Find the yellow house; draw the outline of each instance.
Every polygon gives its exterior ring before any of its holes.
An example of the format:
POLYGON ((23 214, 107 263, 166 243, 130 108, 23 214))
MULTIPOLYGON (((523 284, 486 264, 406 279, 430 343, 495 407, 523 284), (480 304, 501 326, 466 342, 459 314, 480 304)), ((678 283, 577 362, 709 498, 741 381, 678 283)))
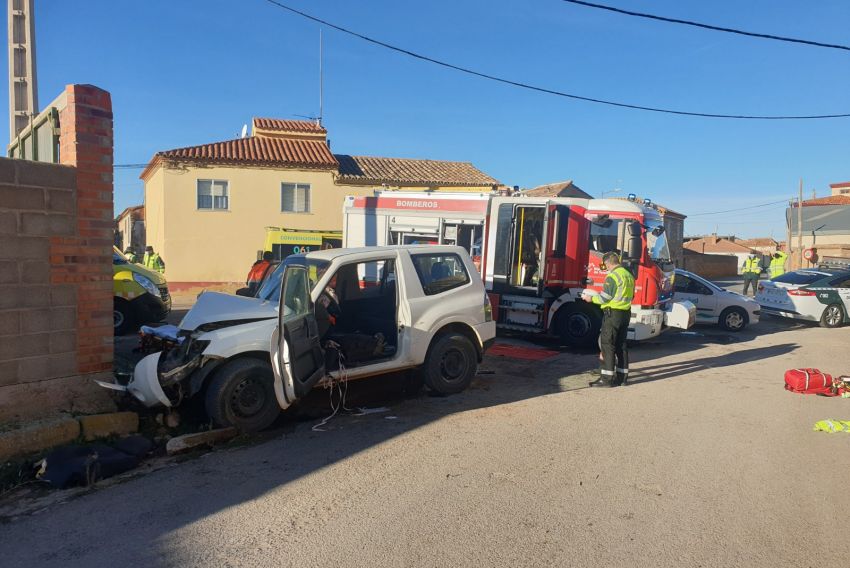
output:
POLYGON ((264 241, 266 227, 273 226, 297 229, 341 230, 343 201, 346 195, 370 195, 380 189, 485 192, 496 190, 500 183, 466 162, 337 155, 331 154, 325 128, 312 121, 254 118, 250 137, 158 152, 144 169, 146 241, 164 258, 169 286, 174 291, 242 282, 264 241))

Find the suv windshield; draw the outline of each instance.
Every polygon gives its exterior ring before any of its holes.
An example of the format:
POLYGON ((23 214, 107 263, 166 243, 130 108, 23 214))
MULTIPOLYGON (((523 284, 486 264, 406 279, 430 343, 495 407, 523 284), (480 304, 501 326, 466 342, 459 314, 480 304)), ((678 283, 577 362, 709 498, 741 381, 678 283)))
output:
POLYGON ((281 281, 286 265, 299 264, 307 267, 310 279, 310 290, 311 292, 320 278, 329 265, 329 261, 307 259, 301 255, 294 255, 288 257, 281 262, 274 271, 265 281, 258 292, 256 296, 262 300, 276 303, 279 301, 281 288, 281 281))
POLYGON ((646 235, 647 241, 647 247, 650 258, 656 261, 669 261, 671 258, 667 239, 666 232, 661 232, 660 236, 652 233, 657 228, 663 228, 663 222, 659 219, 648 219, 646 222, 647 231, 646 235))
POLYGON ((795 271, 793 272, 788 272, 772 279, 771 281, 796 285, 808 285, 826 277, 831 276, 830 274, 821 272, 799 271, 795 271))

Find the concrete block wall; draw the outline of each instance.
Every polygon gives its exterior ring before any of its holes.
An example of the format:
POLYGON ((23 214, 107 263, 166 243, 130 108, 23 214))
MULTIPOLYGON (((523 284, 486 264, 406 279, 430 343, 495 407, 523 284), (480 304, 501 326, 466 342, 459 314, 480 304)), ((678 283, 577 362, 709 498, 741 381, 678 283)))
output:
POLYGON ((61 411, 94 412, 112 409, 111 399, 88 379, 109 377, 113 354, 112 301, 112 217, 113 207, 112 162, 113 148, 111 103, 109 93, 90 85, 71 85, 65 91, 66 104, 60 111, 60 165, 0 158, 0 423, 42 418, 61 411))

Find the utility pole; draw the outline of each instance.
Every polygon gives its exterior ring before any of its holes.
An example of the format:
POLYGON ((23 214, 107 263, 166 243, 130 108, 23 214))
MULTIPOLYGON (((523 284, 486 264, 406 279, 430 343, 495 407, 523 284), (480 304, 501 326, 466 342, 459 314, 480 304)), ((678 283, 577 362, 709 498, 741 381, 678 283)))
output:
POLYGON ((9 103, 10 125, 10 143, 21 130, 28 126, 31 118, 39 112, 37 95, 34 10, 34 0, 8 0, 7 17, 8 27, 9 69, 9 103))
POLYGON ((323 49, 322 30, 320 27, 319 32, 319 118, 318 122, 321 127, 323 116, 323 49))
POLYGON ((803 183, 803 181, 801 177, 799 187, 799 192, 797 208, 797 244, 799 259, 799 268, 803 268, 802 219, 803 183))
POLYGON ((791 257, 791 264, 789 267, 790 270, 793 265, 792 249, 791 236, 791 222, 792 218, 791 215, 793 211, 793 199, 789 199, 789 207, 786 214, 786 238, 785 253, 791 257))

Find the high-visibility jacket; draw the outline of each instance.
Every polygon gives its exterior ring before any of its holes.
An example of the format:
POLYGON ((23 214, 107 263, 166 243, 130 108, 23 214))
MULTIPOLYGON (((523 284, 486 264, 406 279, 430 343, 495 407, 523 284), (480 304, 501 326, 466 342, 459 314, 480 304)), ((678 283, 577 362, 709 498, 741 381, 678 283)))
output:
POLYGON ((125 255, 128 262, 133 263, 138 263, 138 255, 132 252, 130 252, 125 255))
POLYGON ((598 304, 603 309, 607 308, 626 311, 630 310, 635 290, 635 281, 633 276, 625 267, 619 266, 609 273, 606 278, 603 287, 603 291, 592 299, 593 303, 598 304))
POLYGON ((258 285, 265 275, 271 265, 270 261, 260 260, 254 263, 249 271, 246 281, 247 286, 258 285))
POLYGON ((155 252, 151 253, 145 252, 143 259, 143 266, 150 269, 163 273, 164 271, 165 265, 159 254, 155 252))
POLYGON ((743 273, 745 274, 749 273, 760 274, 762 270, 760 264, 760 260, 757 258, 747 258, 743 264, 743 273))
POLYGON ((787 259, 787 254, 783 252, 777 252, 778 258, 776 256, 772 257, 769 267, 770 277, 774 278, 781 275, 785 273, 785 263, 787 259))

